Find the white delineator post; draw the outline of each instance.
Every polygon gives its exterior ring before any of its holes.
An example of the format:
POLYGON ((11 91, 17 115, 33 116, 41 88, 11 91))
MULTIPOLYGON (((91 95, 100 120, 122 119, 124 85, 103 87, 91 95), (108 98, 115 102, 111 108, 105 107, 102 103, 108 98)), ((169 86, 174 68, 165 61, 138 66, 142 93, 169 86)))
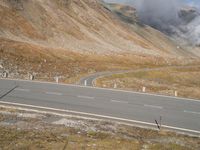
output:
POLYGON ((84 81, 84 86, 87 86, 87 80, 84 81))
POLYGON ((178 95, 178 92, 176 90, 175 92, 175 97, 179 96, 178 95))
POLYGON ((34 80, 34 75, 30 75, 30 80, 34 80))
POLYGON ((117 88, 117 84, 115 82, 114 86, 115 90, 117 88))
POLYGON ((143 87, 142 90, 142 92, 146 92, 146 87, 143 87))
POLYGON ((59 78, 58 77, 54 78, 56 79, 56 83, 59 83, 59 78))

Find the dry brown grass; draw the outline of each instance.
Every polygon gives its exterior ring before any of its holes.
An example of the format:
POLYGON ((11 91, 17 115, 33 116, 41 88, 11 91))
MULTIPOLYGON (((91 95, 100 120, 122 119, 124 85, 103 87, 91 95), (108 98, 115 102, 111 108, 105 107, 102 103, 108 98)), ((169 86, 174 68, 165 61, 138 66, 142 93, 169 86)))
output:
POLYGON ((90 150, 94 149, 101 150, 114 150, 112 149, 121 150, 142 150, 140 149, 158 150, 162 149, 163 150, 199 150, 200 143, 199 138, 176 134, 172 132, 165 131, 163 130, 159 132, 154 130, 140 128, 121 124, 117 124, 113 122, 102 121, 86 120, 79 119, 77 118, 65 117, 66 120, 71 120, 83 122, 93 130, 85 130, 84 128, 70 127, 62 125, 56 125, 47 121, 50 118, 54 118, 60 119, 60 116, 56 116, 49 114, 42 114, 34 112, 29 111, 29 112, 12 108, 0 107, 0 149, 6 150, 14 149, 18 150, 27 149, 31 150, 38 149, 47 150, 56 149, 60 150, 69 149, 85 149, 90 150), (20 115, 22 117, 17 117, 17 113, 23 114, 29 113, 44 116, 37 118, 24 118, 20 115), (6 122, 12 122, 9 124, 3 124, 6 122))
MULTIPOLYGON (((38 80, 47 80, 54 81, 54 76, 60 76, 62 77, 61 81, 64 82, 71 83, 76 81, 83 75, 89 74, 94 72, 118 70, 131 70, 136 68, 153 67, 158 67, 168 65, 168 61, 163 58, 142 55, 138 55, 126 53, 121 54, 105 55, 98 54, 92 53, 94 54, 77 53, 69 50, 48 48, 36 45, 23 42, 19 42, 3 38, 1 38, 0 41, 1 42, 0 49, 0 58, 3 62, 4 70, 8 70, 10 74, 16 72, 19 74, 12 77, 19 78, 23 78, 27 77, 28 73, 35 73, 38 80)), ((172 64, 177 64, 181 62, 171 59, 170 62, 172 64)))
POLYGON ((190 67, 168 68, 165 69, 148 71, 147 70, 136 72, 118 75, 114 75, 109 77, 102 78, 97 81, 97 85, 100 86, 106 85, 108 87, 113 87, 114 83, 117 83, 118 87, 119 88, 128 90, 141 91, 143 86, 147 88, 147 92, 153 93, 157 93, 166 95, 170 95, 174 96, 174 92, 178 90, 178 95, 181 97, 200 99, 200 67, 198 66, 192 66, 190 67))
MULTIPOLYGON (((32 43, 52 48, 59 48, 61 47, 66 49, 75 50, 78 52, 94 52, 104 54, 110 54, 120 52, 133 52, 141 55, 145 54, 147 55, 167 57, 182 56, 188 57, 189 53, 182 49, 177 50, 177 44, 172 41, 162 33, 155 30, 147 26, 133 23, 129 24, 126 20, 122 19, 97 1, 93 0, 89 1, 85 0, 80 1, 76 0, 72 0, 68 1, 64 0, 55 1, 51 0, 41 1, 23 1, 5 0, 0 2, 0 19, 1 37, 5 38, 14 39, 14 40, 32 43)), ((133 13, 135 9, 130 7, 121 5, 120 8, 115 8, 125 15, 131 16, 136 14, 133 13)), ((132 21, 139 22, 134 16, 132 21)))
POLYGON ((61 76, 60 81, 68 83, 74 83, 83 75, 101 71, 124 70, 131 70, 136 68, 153 67, 184 63, 188 64, 188 59, 180 60, 176 58, 170 58, 176 54, 176 56, 189 56, 184 54, 184 50, 174 52, 177 46, 164 35, 148 27, 141 26, 133 24, 131 28, 128 23, 119 19, 110 11, 96 1, 92 1, 82 0, 83 1, 74 0, 67 2, 63 0, 57 1, 50 0, 42 1, 7 1, 0 2, 0 27, 2 31, 0 41, 0 65, 4 66, 3 71, 8 71, 11 77, 16 78, 28 78, 28 73, 35 74, 36 80, 43 80, 54 81, 54 76, 61 76))

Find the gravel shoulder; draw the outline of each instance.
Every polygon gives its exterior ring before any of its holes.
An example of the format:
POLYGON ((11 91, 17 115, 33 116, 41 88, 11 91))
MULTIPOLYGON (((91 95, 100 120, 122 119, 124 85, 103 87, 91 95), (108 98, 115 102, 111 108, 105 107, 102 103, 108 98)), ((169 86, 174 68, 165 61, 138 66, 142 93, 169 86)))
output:
POLYGON ((153 150, 167 149, 188 150, 198 150, 200 147, 200 139, 197 137, 187 136, 165 131, 160 131, 145 129, 140 128, 102 120, 97 120, 83 119, 68 115, 55 115, 50 113, 40 112, 29 110, 25 110, 18 108, 0 105, 0 149, 62 149, 108 149, 118 149, 153 150))

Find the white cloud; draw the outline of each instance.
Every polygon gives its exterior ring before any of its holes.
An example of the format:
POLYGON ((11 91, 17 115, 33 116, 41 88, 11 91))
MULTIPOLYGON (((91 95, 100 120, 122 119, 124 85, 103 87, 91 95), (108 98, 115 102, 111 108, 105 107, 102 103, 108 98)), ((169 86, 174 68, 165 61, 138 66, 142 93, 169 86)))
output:
MULTIPOLYGON (((180 9, 184 7, 186 5, 186 1, 182 0, 105 0, 108 2, 119 2, 128 4, 132 5, 137 8, 138 15, 140 19, 142 22, 162 31, 173 36, 173 35, 181 37, 183 37, 194 44, 200 44, 200 17, 198 17, 187 24, 179 16, 180 9)), ((190 5, 196 6, 197 3, 191 3, 191 1, 190 0, 190 5)))

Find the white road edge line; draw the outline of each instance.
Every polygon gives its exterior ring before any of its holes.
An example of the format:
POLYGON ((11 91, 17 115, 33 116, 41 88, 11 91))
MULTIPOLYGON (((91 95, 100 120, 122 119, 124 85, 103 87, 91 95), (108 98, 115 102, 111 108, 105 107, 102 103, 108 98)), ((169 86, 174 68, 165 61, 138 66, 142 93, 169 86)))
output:
POLYGON ((1 80, 20 81, 25 82, 38 83, 45 84, 60 85, 66 86, 79 87, 83 88, 98 89, 103 90, 116 91, 128 93, 133 93, 135 94, 146 95, 160 97, 164 97, 173 99, 174 100, 180 101, 181 100, 187 101, 191 101, 200 103, 200 100, 187 98, 178 97, 170 96, 160 95, 148 93, 144 93, 132 91, 128 91, 116 89, 101 88, 99 87, 84 86, 78 85, 69 84, 59 83, 48 82, 36 81, 25 80, 19 79, 10 79, 0 78, 1 80))
POLYGON ((159 109, 163 109, 163 107, 161 106, 149 105, 145 104, 144 107, 155 108, 159 109))
POLYGON ((184 110, 185 113, 196 114, 200 115, 200 112, 196 112, 192 111, 184 110))
POLYGON ((45 92, 46 94, 51 95, 56 95, 60 96, 64 94, 60 93, 54 92, 45 92))
MULTIPOLYGON (((72 113, 76 114, 85 115, 96 117, 99 117, 104 118, 117 120, 122 121, 127 121, 129 122, 142 124, 146 125, 157 126, 153 123, 151 123, 140 121, 127 119, 115 117, 102 115, 95 114, 82 112, 67 110, 53 108, 49 107, 37 106, 33 105, 23 104, 8 102, 0 101, 1 104, 15 105, 18 106, 28 107, 43 109, 55 111, 59 111, 68 113, 72 113)), ((172 129, 182 131, 194 133, 200 134, 200 131, 188 129, 176 127, 164 125, 161 126, 169 129, 172 129)))
POLYGON ((111 102, 118 103, 123 103, 128 104, 128 102, 126 101, 112 100, 111 101, 111 102))
POLYGON ((76 96, 79 98, 90 99, 94 99, 94 97, 86 96, 78 95, 80 96, 76 96))
POLYGON ((30 89, 27 89, 17 88, 13 90, 18 91, 30 92, 30 89))

